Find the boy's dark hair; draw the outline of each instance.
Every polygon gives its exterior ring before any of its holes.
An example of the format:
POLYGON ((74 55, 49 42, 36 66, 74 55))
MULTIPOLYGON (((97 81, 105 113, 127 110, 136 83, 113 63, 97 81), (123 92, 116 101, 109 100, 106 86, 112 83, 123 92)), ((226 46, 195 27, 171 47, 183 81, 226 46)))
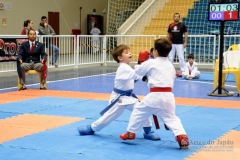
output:
POLYGON ((41 20, 46 19, 48 18, 46 16, 42 16, 41 19, 41 20))
POLYGON ((150 52, 153 52, 154 48, 152 48, 151 47, 150 52))
POLYGON ((118 55, 119 56, 121 56, 124 50, 130 49, 128 45, 125 45, 123 44, 118 46, 113 50, 112 55, 113 57, 116 62, 119 63, 118 55))
POLYGON ((186 57, 189 59, 190 58, 194 59, 194 54, 190 54, 186 57))
POLYGON ((154 43, 154 47, 156 51, 157 50, 160 57, 167 57, 172 48, 172 45, 170 41, 165 38, 158 38, 160 39, 156 39, 154 43))

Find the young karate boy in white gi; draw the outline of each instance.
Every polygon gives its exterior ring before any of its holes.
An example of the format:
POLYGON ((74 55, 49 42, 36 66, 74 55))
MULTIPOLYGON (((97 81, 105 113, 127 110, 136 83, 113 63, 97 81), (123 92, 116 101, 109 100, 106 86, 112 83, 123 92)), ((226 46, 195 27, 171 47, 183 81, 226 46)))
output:
POLYGON ((155 50, 154 51, 154 58, 144 62, 140 65, 135 66, 135 73, 141 76, 147 75, 148 79, 148 85, 150 89, 150 93, 146 95, 139 105, 135 106, 131 115, 127 129, 126 133, 120 135, 120 138, 124 140, 130 140, 135 139, 135 133, 141 129, 143 125, 149 118, 153 114, 160 117, 167 126, 173 133, 176 139, 179 144, 180 148, 184 149, 188 148, 189 143, 188 138, 180 120, 175 113, 175 99, 172 90, 174 83, 176 72, 174 67, 168 59, 168 55, 172 47, 170 41, 164 38, 155 40, 154 45, 155 50))
POLYGON ((183 77, 188 80, 192 79, 196 79, 200 77, 200 71, 198 71, 197 64, 194 60, 194 56, 193 54, 189 54, 187 58, 188 58, 188 61, 185 66, 185 70, 182 74, 183 77))
MULTIPOLYGON (((135 97, 132 91, 134 88, 134 80, 138 80, 143 78, 136 74, 135 75, 135 71, 129 64, 132 59, 132 55, 130 51, 130 48, 126 45, 121 45, 117 47, 113 51, 112 55, 114 59, 119 65, 118 70, 117 68, 114 84, 114 88, 111 94, 110 101, 109 99, 110 108, 109 106, 106 108, 100 113, 104 114, 97 120, 90 125, 83 127, 78 127, 79 134, 82 135, 92 135, 97 131, 99 131, 121 115, 124 111, 125 109, 132 110, 138 103, 139 105, 139 100, 135 97)), ((160 140, 159 136, 152 131, 151 130, 151 122, 150 118, 143 122, 144 137, 145 139, 154 140, 160 140)))

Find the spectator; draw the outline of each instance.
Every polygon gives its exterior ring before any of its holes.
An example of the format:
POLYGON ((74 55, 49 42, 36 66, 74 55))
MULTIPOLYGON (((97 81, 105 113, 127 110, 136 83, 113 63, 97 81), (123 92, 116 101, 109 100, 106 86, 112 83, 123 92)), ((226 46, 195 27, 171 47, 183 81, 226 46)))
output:
POLYGON ((184 49, 187 45, 188 38, 188 34, 186 25, 180 22, 180 15, 179 13, 175 13, 173 19, 174 17, 174 22, 169 25, 168 29, 168 33, 167 37, 172 43, 172 49, 168 56, 169 60, 173 63, 174 62, 175 54, 176 53, 177 53, 179 61, 180 68, 181 72, 183 72, 185 68, 184 53, 184 49), (183 42, 183 35, 184 33, 184 38, 185 40, 183 42))
MULTIPOLYGON (((42 35, 55 35, 55 31, 54 30, 47 22, 47 18, 46 16, 42 16, 41 18, 41 22, 39 26, 39 34, 42 35)), ((44 41, 46 44, 46 48, 49 48, 49 50, 53 51, 52 59, 51 64, 54 65, 56 66, 54 67, 58 67, 57 62, 56 64, 59 54, 59 48, 53 44, 52 43, 50 38, 45 38, 44 41)))
POLYGON ((182 74, 184 78, 188 80, 191 79, 196 79, 200 77, 200 71, 198 71, 197 64, 194 60, 194 56, 193 54, 189 54, 188 57, 188 61, 185 66, 185 70, 182 74))
POLYGON ((32 29, 33 25, 33 21, 31 20, 27 20, 25 21, 24 22, 24 26, 23 24, 24 27, 21 32, 21 35, 27 35, 29 30, 32 29))
MULTIPOLYGON (((42 76, 40 77, 44 78, 43 74, 45 74, 42 70, 44 61, 46 61, 47 57, 44 46, 41 42, 36 41, 36 32, 34 29, 30 29, 28 33, 28 41, 22 43, 18 54, 18 61, 20 62, 22 73, 22 77, 21 75, 20 79, 22 86, 19 90, 25 90, 27 89, 25 83, 25 72, 29 70, 35 70, 41 72, 42 76)), ((44 86, 45 82, 46 84, 46 79, 41 79, 40 85, 40 89, 46 89, 44 86)))

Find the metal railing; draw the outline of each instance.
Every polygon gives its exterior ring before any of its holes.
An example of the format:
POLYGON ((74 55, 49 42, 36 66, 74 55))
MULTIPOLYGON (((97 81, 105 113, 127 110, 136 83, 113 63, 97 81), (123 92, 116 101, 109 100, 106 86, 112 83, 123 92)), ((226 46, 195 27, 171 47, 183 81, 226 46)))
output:
MULTIPOLYGON (((54 54, 53 48, 49 47, 51 43, 58 47, 59 55, 57 61, 58 67, 65 67, 72 66, 77 67, 81 65, 100 64, 116 63, 113 59, 111 55, 112 50, 117 46, 121 44, 125 44, 130 46, 130 49, 133 55, 133 63, 137 63, 138 55, 141 50, 149 50, 153 47, 155 39, 159 37, 166 37, 166 35, 161 35, 157 36, 153 35, 102 35, 98 36, 88 35, 57 35, 53 36, 47 35, 42 36, 38 36, 38 40, 44 43, 46 52, 48 55, 48 68, 53 68, 52 62, 52 58, 54 54)), ((219 37, 216 35, 189 35, 188 41, 188 45, 185 52, 185 58, 188 54, 192 53, 195 55, 195 59, 199 66, 204 65, 208 65, 211 69, 214 64, 214 60, 218 58, 219 48, 219 37)), ((0 35, 0 50, 8 54, 19 49, 20 44, 16 42, 16 39, 25 39, 26 41, 27 36, 13 35, 0 35), (13 44, 11 49, 11 47, 11 40, 15 39, 15 49, 13 44)), ((0 62, 0 72, 16 71, 16 62, 0 62)), ((239 44, 240 35, 225 35, 225 48, 233 44, 239 44)), ((178 63, 177 57, 175 63, 178 63)))
POLYGON ((76 46, 75 45, 76 40, 76 36, 72 35, 58 35, 54 36, 50 35, 41 35, 43 36, 39 36, 39 41, 45 44, 45 50, 48 55, 48 61, 47 59, 48 64, 47 64, 49 68, 54 67, 55 62, 54 61, 55 58, 57 58, 57 60, 56 64, 59 66, 63 67, 67 66, 71 66, 75 65, 76 61, 75 50, 76 46))

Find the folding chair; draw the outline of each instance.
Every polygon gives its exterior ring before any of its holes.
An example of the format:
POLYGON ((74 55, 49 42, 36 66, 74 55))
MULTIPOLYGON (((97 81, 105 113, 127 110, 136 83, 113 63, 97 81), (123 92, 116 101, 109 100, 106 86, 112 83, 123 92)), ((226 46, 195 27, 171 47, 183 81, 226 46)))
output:
MULTIPOLYGON (((44 60, 43 65, 43 70, 42 68, 43 76, 44 77, 40 77, 42 76, 41 72, 34 70, 30 70, 26 72, 25 71, 25 75, 30 74, 38 74, 40 83, 42 83, 41 80, 44 79, 45 81, 45 83, 43 84, 45 88, 47 88, 47 84, 46 80, 47 76, 47 69, 46 60, 44 60)), ((19 61, 17 61, 17 65, 18 79, 18 89, 19 91, 21 87, 22 89, 22 85, 21 82, 20 77, 22 77, 21 65, 19 61)))
MULTIPOLYGON (((238 91, 240 91, 240 50, 238 50, 238 45, 231 45, 226 53, 225 51, 223 55, 224 59, 224 64, 222 72, 222 85, 223 89, 225 85, 225 78, 227 74, 234 74, 236 81, 236 86, 238 91)), ((215 64, 214 75, 214 88, 216 88, 218 83, 219 69, 219 60, 217 59, 215 64)))
POLYGON ((236 44, 229 46, 228 51, 235 50, 239 50, 240 48, 239 49, 239 44, 236 44))
MULTIPOLYGON (((34 70, 30 70, 24 73, 27 75, 28 74, 38 74, 40 82, 41 84, 41 72, 34 70)), ((18 77, 18 91, 22 86, 19 76, 18 77)), ((44 87, 47 88, 47 83, 44 83, 44 87)))

